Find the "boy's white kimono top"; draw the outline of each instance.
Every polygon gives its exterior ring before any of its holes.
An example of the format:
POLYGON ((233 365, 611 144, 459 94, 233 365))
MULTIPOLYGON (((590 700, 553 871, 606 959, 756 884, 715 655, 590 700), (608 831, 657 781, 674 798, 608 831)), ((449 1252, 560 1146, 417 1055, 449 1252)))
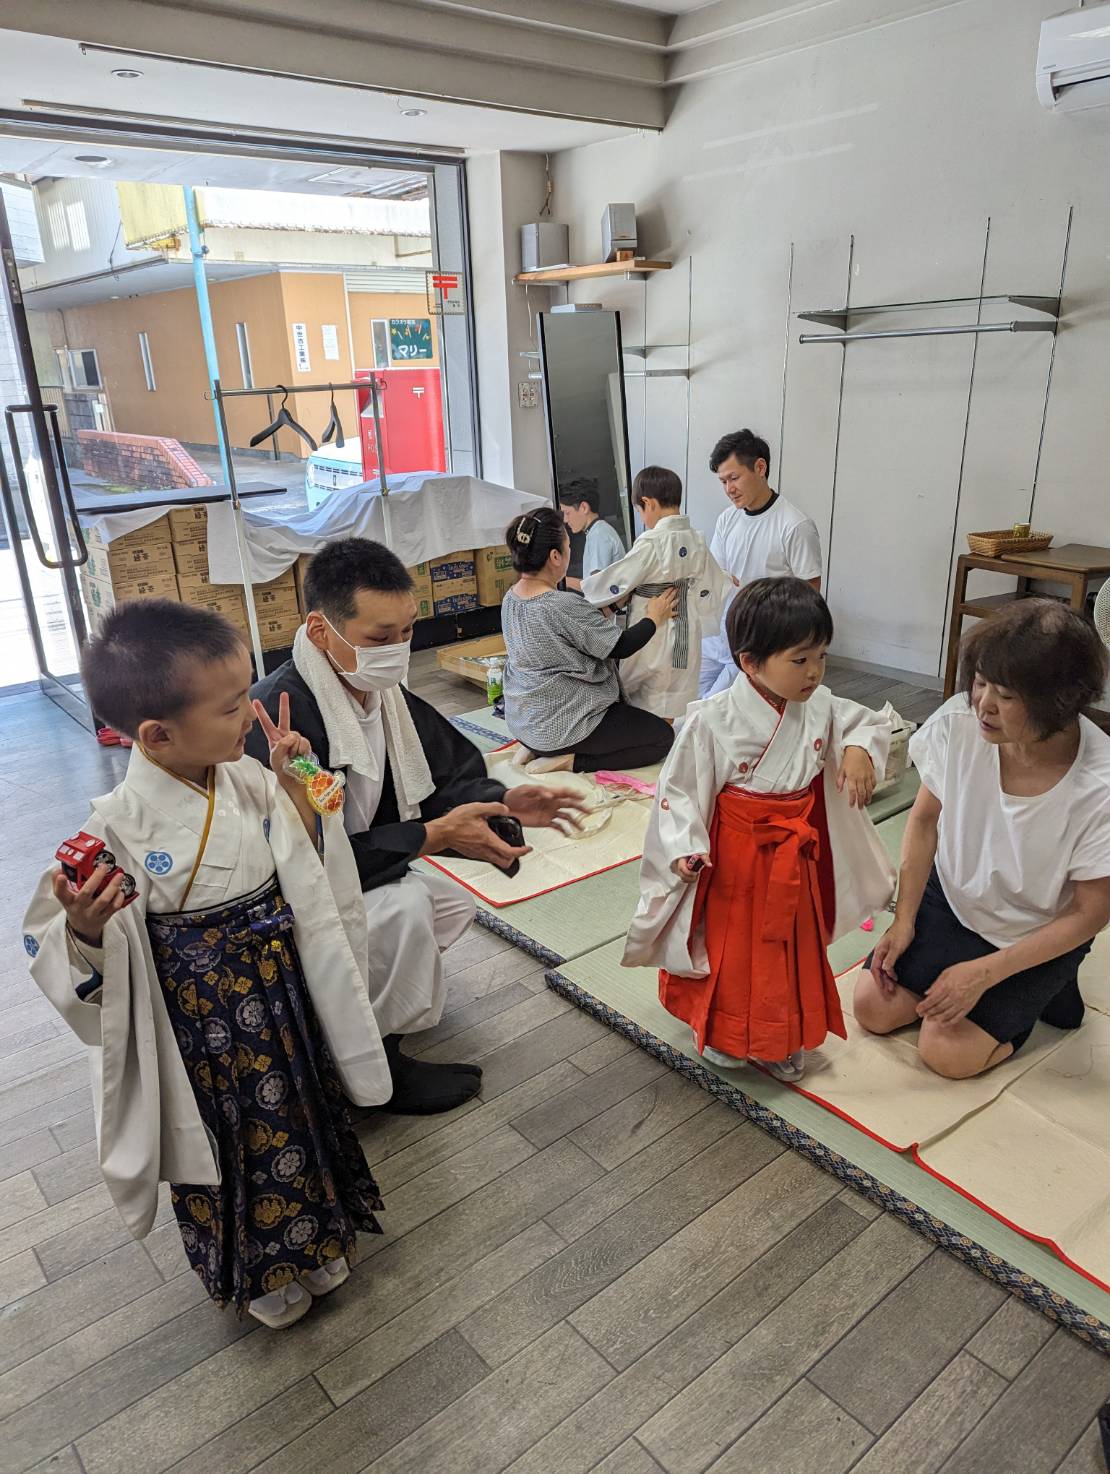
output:
POLYGON ((624 558, 582 581, 582 592, 587 601, 601 608, 631 593, 630 625, 645 617, 647 599, 673 585, 679 585, 678 609, 661 634, 636 653, 620 662, 620 681, 627 701, 670 720, 682 716, 698 691, 702 638, 719 628, 723 610, 736 591, 732 578, 721 569, 704 539, 684 515, 663 516, 654 528, 643 531, 624 558))
MULTIPOLYGON (((720 792, 729 784, 755 794, 799 794, 824 771, 823 796, 835 882, 835 924, 830 941, 848 933, 891 901, 897 876, 865 811, 850 806, 847 794, 837 791, 836 778, 846 746, 862 747, 882 774, 893 727, 889 706, 879 713, 818 687, 807 702, 788 702, 781 715, 742 674, 729 689, 693 705, 661 772, 646 834, 641 870, 641 896, 629 930, 622 963, 628 966, 657 966, 679 976, 703 977, 710 971, 703 933, 691 933, 697 883, 683 881, 673 868, 680 858, 709 853, 711 824, 720 792)), ((812 818, 821 829, 818 803, 812 818)))
MULTIPOLYGON (((158 1182, 216 1185, 221 1179, 214 1144, 205 1128, 176 1043, 148 940, 146 913, 179 913, 200 847, 208 812, 207 797, 154 764, 135 746, 125 779, 108 795, 95 799, 84 831, 104 839, 121 867, 136 876, 138 898, 106 923, 101 949, 78 944, 67 930, 65 913, 52 891, 53 866, 43 875, 24 920, 24 942, 35 981, 89 1050, 101 1171, 117 1208, 135 1237, 145 1237, 156 1215, 158 1182), (81 1001, 74 990, 96 970, 104 981, 97 1001, 81 1001)), ((390 1072, 367 993, 367 919, 354 860, 339 814, 324 821, 323 864, 294 806, 270 771, 251 757, 217 766, 211 828, 188 897, 188 912, 220 907, 256 891, 274 876, 296 919, 293 933, 313 1007, 347 1095, 359 1105, 384 1104, 393 1092, 390 1072)))

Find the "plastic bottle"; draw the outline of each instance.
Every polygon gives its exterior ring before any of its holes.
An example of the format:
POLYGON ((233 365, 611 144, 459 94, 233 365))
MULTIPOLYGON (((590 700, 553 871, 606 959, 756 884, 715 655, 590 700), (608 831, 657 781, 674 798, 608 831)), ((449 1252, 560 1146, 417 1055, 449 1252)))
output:
POLYGON ((503 663, 501 659, 495 658, 489 662, 486 668, 486 681, 487 705, 493 707, 503 694, 503 663))

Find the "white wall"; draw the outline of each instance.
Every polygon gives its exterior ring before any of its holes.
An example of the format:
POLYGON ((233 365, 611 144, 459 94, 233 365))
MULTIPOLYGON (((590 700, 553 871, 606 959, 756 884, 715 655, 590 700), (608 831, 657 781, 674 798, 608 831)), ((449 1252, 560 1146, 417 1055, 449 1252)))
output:
POLYGON ((536 220, 544 198, 543 156, 503 152, 472 156, 467 162, 467 187, 475 319, 478 391, 484 478, 546 497, 552 490, 542 407, 520 408, 517 389, 539 365, 520 356, 536 347, 534 314, 548 306, 550 290, 531 288, 528 294, 511 280, 520 269, 520 226, 536 220))
MULTIPOLYGON (((1110 545, 1110 110, 1067 118, 1048 115, 1035 102, 1033 73, 1040 20, 1060 8, 1062 0, 965 0, 932 13, 783 55, 693 84, 680 91, 664 134, 603 142, 556 157, 554 217, 572 222, 572 259, 597 259, 601 210, 609 200, 637 202, 643 251, 673 258, 676 269, 640 285, 592 284, 575 295, 623 308, 625 342, 685 342, 688 294, 692 302, 693 377, 690 384, 689 501, 695 521, 708 530, 723 503, 706 459, 718 434, 750 424, 773 443, 773 482, 816 519, 824 540, 839 654, 933 676, 939 672, 953 549, 966 551, 965 531, 1007 525, 1028 515, 1051 342, 1049 335, 926 338, 835 347, 798 345, 799 322, 790 322, 784 438, 780 451, 789 247, 794 241, 793 308, 834 306, 845 299, 849 236, 856 237, 851 299, 858 304, 977 294, 987 218, 991 221, 985 291, 1054 294, 1059 286, 1068 206, 1075 208, 1064 301, 1033 521, 1065 540, 1110 545), (838 477, 833 490, 837 389, 846 357, 838 477), (969 377, 976 340, 975 390, 964 446, 969 377)), ((659 459, 684 471, 687 385, 679 378, 629 385, 632 464, 659 459)), ((916 321, 974 320, 963 308, 916 321)))

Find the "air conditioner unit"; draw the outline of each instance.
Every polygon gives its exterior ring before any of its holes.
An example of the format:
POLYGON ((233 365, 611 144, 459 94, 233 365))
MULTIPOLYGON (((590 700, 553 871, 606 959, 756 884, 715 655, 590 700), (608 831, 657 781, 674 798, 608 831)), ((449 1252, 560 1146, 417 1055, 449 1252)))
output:
POLYGON ((1110 3, 1099 3, 1048 18, 1042 22, 1036 72, 1037 95, 1043 107, 1051 110, 1076 111, 1110 104, 1110 3))

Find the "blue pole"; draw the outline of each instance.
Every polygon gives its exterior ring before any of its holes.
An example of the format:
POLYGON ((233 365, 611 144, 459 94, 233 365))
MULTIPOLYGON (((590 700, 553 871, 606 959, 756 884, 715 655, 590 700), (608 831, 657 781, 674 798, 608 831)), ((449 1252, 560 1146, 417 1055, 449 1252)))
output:
MULTIPOLYGON (((185 186, 183 190, 186 217, 200 324, 210 390, 214 390, 219 378, 219 368, 204 261, 206 249, 203 245, 196 208, 195 194, 192 188, 185 186)), ((234 489, 229 447, 221 417, 214 408, 214 418, 224 484, 234 489)))

